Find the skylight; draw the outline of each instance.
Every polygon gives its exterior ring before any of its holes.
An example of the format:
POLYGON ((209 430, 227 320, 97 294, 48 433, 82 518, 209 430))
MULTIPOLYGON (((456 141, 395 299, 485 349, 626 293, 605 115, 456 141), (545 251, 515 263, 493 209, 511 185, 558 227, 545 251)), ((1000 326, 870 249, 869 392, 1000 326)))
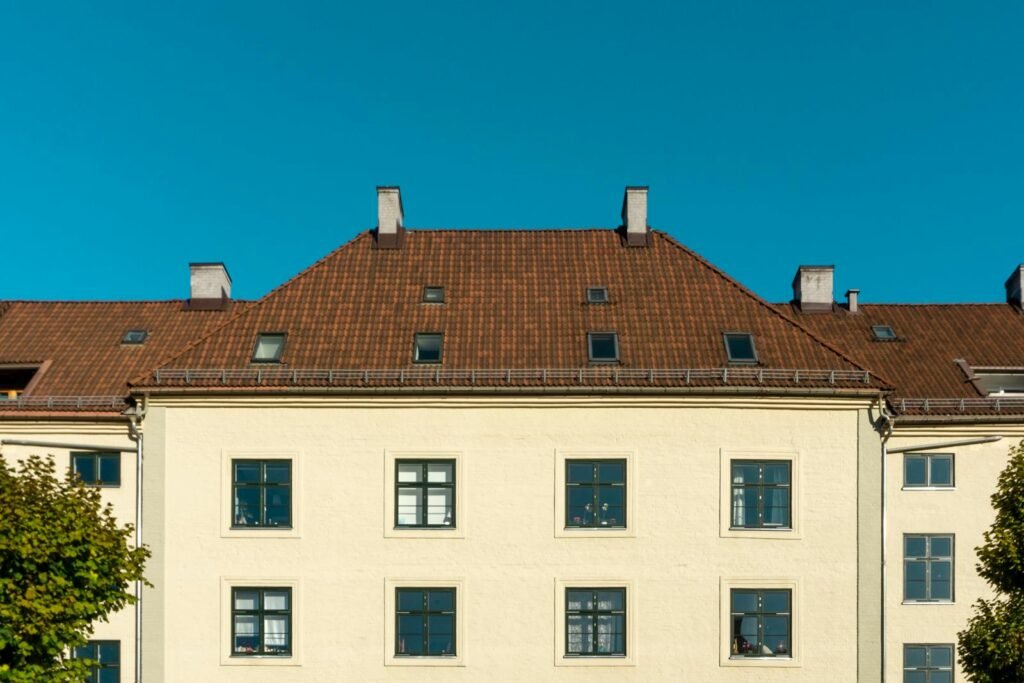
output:
POLYGON ((445 294, 444 287, 440 286, 426 286, 423 290, 423 296, 422 301, 425 303, 444 303, 445 299, 445 294))
POLYGON ((619 351, 618 347, 617 334, 613 332, 593 332, 588 334, 588 354, 590 362, 617 362, 619 359, 619 351))
POLYGON ((758 359, 752 334, 737 332, 735 333, 724 333, 724 339, 729 362, 736 363, 756 363, 758 359))
POLYGON ((27 367, 23 366, 0 366, 0 401, 7 400, 15 400, 28 386, 38 369, 36 366, 27 367))
POLYGON ((414 350, 413 359, 415 363, 440 363, 442 359, 443 333, 416 333, 414 339, 414 350))
POLYGON ((141 329, 130 329, 125 331, 121 339, 121 343, 125 345, 139 345, 144 343, 148 336, 148 331, 141 329))
POLYGON ((604 304, 609 302, 608 291, 606 287, 590 287, 586 289, 587 303, 592 304, 604 304))
POLYGON ((896 340, 898 338, 892 326, 888 325, 876 325, 871 327, 875 340, 886 341, 896 340))
POLYGON ((286 338, 286 333, 261 333, 258 335, 252 358, 252 362, 279 362, 284 350, 286 338))
POLYGON ((1024 395, 1024 369, 1010 368, 994 370, 975 370, 975 380, 985 392, 989 396, 1014 395, 1024 395))

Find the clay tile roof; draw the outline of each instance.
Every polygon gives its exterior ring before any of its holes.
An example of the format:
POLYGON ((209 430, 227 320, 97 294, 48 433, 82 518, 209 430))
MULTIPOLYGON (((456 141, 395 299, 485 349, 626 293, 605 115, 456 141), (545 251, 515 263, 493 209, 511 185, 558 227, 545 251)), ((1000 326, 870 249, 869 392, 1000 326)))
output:
MULTIPOLYGON (((685 377, 687 383, 738 386, 817 385, 879 391, 887 385, 848 357, 663 233, 654 232, 648 248, 625 248, 615 229, 587 230, 406 230, 401 249, 376 249, 372 233, 360 235, 218 327, 162 360, 157 370, 136 377, 131 384, 151 388, 190 385, 216 390, 301 384, 328 385, 356 382, 359 370, 389 370, 385 384, 401 383, 420 374, 425 384, 487 382, 486 373, 469 375, 469 370, 488 370, 525 383, 617 383, 649 369, 716 369, 705 377, 698 373, 685 377), (729 367, 722 335, 727 330, 753 333, 760 361, 756 368, 729 367), (620 364, 594 367, 587 356, 587 332, 610 331, 618 333, 620 364), (444 333, 443 363, 436 367, 412 363, 413 338, 418 331, 444 333), (286 332, 287 341, 280 365, 253 364, 250 359, 259 332, 286 332), (591 286, 607 286, 610 304, 586 304, 584 291, 591 286), (422 289, 429 284, 445 287, 445 304, 422 303, 422 289), (578 376, 557 377, 557 369, 580 369, 578 376)), ((665 381, 684 383, 682 374, 665 381)))
POLYGON ((248 304, 240 301, 231 302, 227 311, 185 311, 183 300, 147 302, 66 302, 0 301, 0 365, 39 365, 40 369, 20 402, 0 400, 0 412, 61 410, 101 412, 123 410, 128 378, 154 367, 159 360, 248 304), (121 345, 122 334, 131 328, 149 331, 145 344, 121 345))
POLYGON ((860 304, 857 314, 849 314, 844 307, 835 306, 832 313, 799 314, 791 304, 778 304, 777 309, 797 318, 799 322, 893 382, 895 386, 890 403, 908 413, 949 414, 1024 414, 1024 400, 1019 398, 985 399, 956 360, 961 358, 971 367, 995 367, 1024 368, 1024 316, 1008 304, 860 304), (895 341, 879 341, 874 338, 872 326, 890 325, 898 337, 895 341))

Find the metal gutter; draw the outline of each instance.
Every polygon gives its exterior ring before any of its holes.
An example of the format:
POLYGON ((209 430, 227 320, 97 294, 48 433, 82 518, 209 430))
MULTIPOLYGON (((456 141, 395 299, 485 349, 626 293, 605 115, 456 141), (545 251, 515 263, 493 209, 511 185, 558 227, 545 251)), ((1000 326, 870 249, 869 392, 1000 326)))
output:
POLYGON ((994 436, 961 439, 930 443, 916 446, 904 446, 888 449, 888 453, 895 453, 914 452, 932 450, 957 446, 972 445, 995 442, 1000 440, 1004 437, 992 435, 994 436))

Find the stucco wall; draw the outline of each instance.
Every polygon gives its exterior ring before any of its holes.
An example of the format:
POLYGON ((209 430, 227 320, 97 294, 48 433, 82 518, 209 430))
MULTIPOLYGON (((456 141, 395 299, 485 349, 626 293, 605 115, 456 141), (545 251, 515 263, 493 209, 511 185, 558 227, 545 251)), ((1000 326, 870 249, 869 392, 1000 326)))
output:
POLYGON ((167 538, 157 569, 159 598, 147 603, 146 668, 149 681, 521 680, 612 681, 855 681, 858 667, 858 499, 859 449, 877 455, 877 445, 862 444, 864 406, 725 401, 708 404, 674 400, 392 401, 344 401, 209 407, 151 403, 147 420, 147 529, 167 538), (799 539, 725 537, 720 528, 723 452, 797 454, 799 539), (464 624, 459 667, 387 666, 385 589, 388 580, 458 580, 463 590, 457 618, 464 624), (461 538, 387 538, 384 490, 392 484, 385 463, 389 452, 456 452, 460 460, 461 538), (630 454, 633 533, 614 538, 556 537, 556 462, 563 453, 630 454), (630 585, 632 664, 625 666, 557 666, 556 631, 564 627, 555 607, 557 581, 617 580, 630 585), (796 582, 795 665, 785 667, 723 665, 721 587, 728 581, 774 580, 796 582), (226 654, 226 579, 272 584, 288 581, 296 585, 294 666, 248 660, 237 666, 226 654), (297 537, 231 538, 225 511, 230 504, 230 458, 259 455, 296 458, 297 537), (149 487, 166 491, 162 502, 148 493, 149 487))
MULTIPOLYGON (((914 490, 904 488, 904 453, 889 453, 887 465, 887 589, 886 604, 887 622, 886 643, 887 681, 902 681, 903 644, 956 644, 956 633, 964 628, 977 598, 990 595, 990 590, 975 570, 977 559, 974 549, 982 543, 982 534, 992 523, 994 516, 990 500, 1000 473, 1006 465, 1008 449, 1024 437, 1024 426, 992 425, 968 427, 909 427, 897 430, 887 445, 894 448, 981 437, 997 434, 1005 436, 1000 442, 941 448, 922 452, 955 454, 955 487, 947 490, 914 490), (952 603, 904 604, 904 554, 903 539, 905 534, 955 534, 954 561, 954 598, 952 603)), ((956 681, 966 681, 957 664, 954 669, 956 681)))

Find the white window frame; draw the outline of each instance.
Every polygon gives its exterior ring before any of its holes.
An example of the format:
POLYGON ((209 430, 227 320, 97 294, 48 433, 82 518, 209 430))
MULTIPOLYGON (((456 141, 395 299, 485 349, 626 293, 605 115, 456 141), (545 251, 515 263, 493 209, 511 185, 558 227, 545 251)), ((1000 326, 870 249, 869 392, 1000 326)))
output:
POLYGON ((636 604, 639 596, 634 580, 613 578, 557 577, 554 582, 554 666, 573 667, 633 667, 637 664, 636 641, 636 604), (603 655, 590 657, 577 655, 567 656, 565 638, 565 598, 566 590, 575 588, 608 588, 625 589, 626 633, 626 653, 624 657, 603 655))
POLYGON ((383 533, 386 538, 427 539, 450 538, 464 539, 466 535, 467 523, 464 504, 465 492, 463 469, 464 453, 457 451, 426 451, 384 450, 384 479, 385 484, 384 497, 383 533), (454 460, 455 527, 447 528, 432 527, 428 528, 395 528, 396 465, 398 460, 454 460))
POLYGON ((220 534, 221 538, 301 538, 302 518, 302 496, 301 465, 303 459, 299 451, 265 450, 247 450, 243 451, 223 450, 221 469, 221 509, 220 534), (292 523, 291 528, 272 527, 248 528, 233 527, 234 485, 232 464, 234 460, 287 460, 291 462, 291 519, 292 523))
POLYGON ((801 484, 800 451, 791 450, 720 449, 720 538, 748 538, 786 540, 797 540, 803 537, 801 514, 801 484), (790 461, 790 528, 732 528, 732 464, 734 460, 773 461, 790 461))
POLYGON ((637 490, 636 455, 634 451, 584 451, 555 449, 554 536, 558 538, 612 538, 637 537, 637 490), (626 460, 626 526, 605 528, 595 527, 566 527, 566 468, 568 460, 626 460))
POLYGON ((955 453, 947 451, 939 452, 918 452, 908 451, 903 454, 902 469, 901 473, 903 482, 902 485, 902 490, 907 491, 955 491, 957 478, 956 469, 956 457, 955 453), (906 466, 908 457, 925 457, 927 460, 927 472, 929 480, 931 473, 931 462, 934 456, 949 456, 951 464, 950 468, 952 481, 951 485, 925 485, 921 486, 915 485, 908 485, 906 481, 906 466))
POLYGON ((754 668, 802 668, 803 647, 801 640, 801 620, 800 579, 796 577, 761 578, 732 576, 720 578, 720 666, 725 667, 754 668), (733 589, 742 590, 789 590, 791 595, 790 614, 790 627, 791 657, 733 657, 731 649, 732 643, 732 627, 731 594, 733 589))
POLYGON ((466 598, 464 577, 447 579, 429 578, 386 578, 384 584, 385 628, 384 651, 384 666, 421 667, 465 667, 467 646, 465 634, 466 615, 468 602, 466 598), (396 608, 395 595, 398 588, 449 588, 455 590, 455 656, 395 656, 396 624, 396 608))
POLYGON ((301 631, 303 610, 302 602, 301 581, 294 577, 226 577, 221 577, 220 642, 220 666, 282 666, 297 667, 302 665, 302 652, 304 645, 301 631), (291 656, 232 656, 232 622, 233 616, 232 589, 241 587, 264 588, 291 588, 291 656))

